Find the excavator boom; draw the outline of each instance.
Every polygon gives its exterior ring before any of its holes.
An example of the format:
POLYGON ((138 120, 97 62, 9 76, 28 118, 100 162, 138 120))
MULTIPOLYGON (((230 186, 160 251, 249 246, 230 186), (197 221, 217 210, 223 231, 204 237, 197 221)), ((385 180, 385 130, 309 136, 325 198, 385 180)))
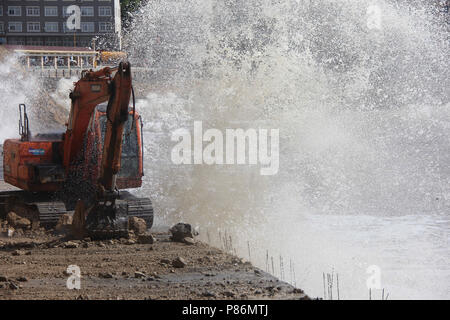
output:
MULTIPOLYGON (((93 204, 86 208, 81 200, 77 205, 74 220, 75 233, 81 237, 87 234, 92 238, 105 238, 126 236, 127 230, 127 216, 120 217, 116 201, 118 197, 118 193, 116 190, 116 178, 121 166, 121 158, 122 152, 124 127, 129 115, 129 103, 132 91, 132 84, 130 64, 127 62, 121 62, 118 67, 114 77, 109 84, 109 98, 106 113, 106 129, 104 137, 102 157, 98 182, 97 196, 93 204)), ((86 79, 94 79, 97 77, 103 77, 102 71, 92 74, 88 74, 86 79)), ((109 69, 106 69, 107 75, 110 76, 109 69)))

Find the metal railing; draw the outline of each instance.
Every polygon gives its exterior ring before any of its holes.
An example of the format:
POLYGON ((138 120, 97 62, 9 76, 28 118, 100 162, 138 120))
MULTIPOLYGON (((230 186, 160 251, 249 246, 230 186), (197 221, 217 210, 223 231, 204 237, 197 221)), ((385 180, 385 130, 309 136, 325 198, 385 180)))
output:
MULTIPOLYGON (((42 78, 51 78, 55 79, 77 77, 81 77, 82 70, 92 69, 99 69, 105 66, 99 66, 96 68, 91 67, 93 66, 87 66, 82 69, 78 67, 74 67, 68 68, 68 66, 55 68, 51 66, 44 66, 43 68, 39 66, 40 67, 31 67, 27 69, 35 75, 42 78)), ((134 68, 132 71, 132 76, 134 80, 139 81, 149 81, 158 79, 162 78, 161 71, 156 69, 138 68, 134 68)), ((167 70, 164 70, 164 73, 167 73, 167 70)))

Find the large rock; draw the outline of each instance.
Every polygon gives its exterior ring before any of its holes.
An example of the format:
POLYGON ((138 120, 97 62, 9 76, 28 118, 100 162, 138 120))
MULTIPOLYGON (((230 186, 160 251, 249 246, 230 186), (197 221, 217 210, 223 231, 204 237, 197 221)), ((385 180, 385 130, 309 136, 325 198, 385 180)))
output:
POLYGON ((70 232, 73 220, 73 216, 69 214, 66 213, 66 214, 61 215, 59 219, 55 228, 55 230, 59 233, 66 233, 70 232))
POLYGON ((184 242, 185 237, 186 238, 192 238, 192 240, 196 234, 197 236, 197 234, 192 228, 190 224, 180 223, 179 223, 175 225, 168 231, 170 231, 172 235, 171 237, 172 241, 179 242, 184 242))
POLYGON ((184 268, 187 264, 185 260, 182 257, 179 257, 175 258, 172 262, 172 266, 176 268, 184 268))
POLYGON ((155 238, 150 234, 140 234, 142 235, 138 235, 137 240, 138 243, 141 244, 153 244, 155 242, 155 238))
POLYGON ((144 219, 136 217, 130 217, 128 223, 128 229, 134 231, 135 234, 137 235, 141 234, 145 234, 147 229, 146 223, 144 219))
POLYGON ((14 212, 12 212, 12 211, 8 213, 6 219, 7 217, 8 224, 17 229, 30 229, 31 227, 31 222, 29 219, 21 217, 14 212))
POLYGON ((183 242, 188 245, 195 245, 195 243, 196 243, 194 239, 190 237, 187 237, 183 239, 183 242))

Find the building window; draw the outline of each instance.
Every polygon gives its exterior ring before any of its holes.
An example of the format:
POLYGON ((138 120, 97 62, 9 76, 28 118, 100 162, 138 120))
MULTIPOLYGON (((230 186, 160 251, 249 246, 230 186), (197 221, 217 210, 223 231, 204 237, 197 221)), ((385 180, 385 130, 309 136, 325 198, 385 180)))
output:
MULTIPOLYGON (((43 43, 42 39, 33 37, 34 38, 28 38, 26 42, 27 42, 27 45, 38 46, 42 46, 43 44, 43 43)), ((39 60, 40 62, 40 59, 39 60)))
POLYGON ((81 15, 84 16, 94 16, 94 8, 92 7, 81 7, 81 15))
POLYGON ((29 16, 40 16, 40 8, 36 6, 27 6, 26 9, 26 15, 29 16))
POLYGON ((76 46, 75 42, 74 44, 74 39, 70 38, 65 38, 63 41, 63 46, 76 46))
POLYGON ((58 38, 54 37, 48 37, 45 41, 45 45, 50 46, 57 46, 61 44, 61 42, 58 38))
POLYGON ((0 6, 0 16, 3 16, 3 6, 0 6))
POLYGON ((58 32, 58 22, 45 22, 45 32, 58 32))
POLYGON ((18 45, 25 45, 25 43, 24 38, 20 37, 15 37, 11 38, 9 41, 8 40, 9 44, 18 45))
POLYGON ((81 22, 81 31, 84 32, 95 32, 95 27, 94 22, 81 22))
POLYGON ((40 32, 40 22, 28 22, 27 25, 27 31, 30 32, 40 32))
POLYGON ((2 22, 0 22, 0 33, 3 33, 4 31, 4 23, 2 22))
POLYGON ((112 23, 108 22, 99 22, 99 31, 102 32, 109 32, 113 30, 113 28, 112 23))
POLYGON ((45 16, 57 16, 58 14, 58 8, 56 6, 52 6, 50 7, 46 6, 45 9, 45 16))
POLYGON ((9 22, 8 25, 8 31, 11 32, 22 32, 22 22, 9 22))
POLYGON ((21 16, 21 7, 19 6, 8 6, 8 15, 11 16, 21 16))
POLYGON ((110 6, 100 6, 99 9, 99 16, 111 16, 112 14, 112 10, 110 6))

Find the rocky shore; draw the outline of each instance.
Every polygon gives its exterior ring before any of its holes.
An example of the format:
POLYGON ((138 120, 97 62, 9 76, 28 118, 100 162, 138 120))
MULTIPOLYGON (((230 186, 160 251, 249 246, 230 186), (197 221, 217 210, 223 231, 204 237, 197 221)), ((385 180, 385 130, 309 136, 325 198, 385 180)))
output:
POLYGON ((57 235, 54 230, 46 230, 42 228, 35 230, 27 229, 26 222, 22 220, 13 233, 8 235, 7 221, 2 221, 2 232, 0 238, 0 299, 194 299, 308 299, 304 292, 252 266, 251 263, 195 240, 195 236, 178 239, 166 228, 158 228, 139 236, 114 240, 92 241, 88 238, 81 240, 71 240, 63 235, 57 235))

